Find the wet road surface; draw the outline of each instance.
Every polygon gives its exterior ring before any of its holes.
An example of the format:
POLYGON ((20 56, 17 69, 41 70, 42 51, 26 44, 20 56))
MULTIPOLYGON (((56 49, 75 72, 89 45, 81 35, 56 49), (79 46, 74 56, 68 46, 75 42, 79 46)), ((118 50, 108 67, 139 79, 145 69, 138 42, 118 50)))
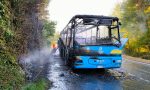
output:
POLYGON ((53 83, 53 87, 52 87, 48 90, 150 90, 150 64, 146 64, 128 60, 124 59, 123 63, 121 68, 117 69, 105 70, 87 70, 75 72, 71 71, 69 67, 65 66, 63 60, 57 55, 50 55, 49 58, 50 62, 48 76, 47 74, 48 79, 52 81, 53 83))

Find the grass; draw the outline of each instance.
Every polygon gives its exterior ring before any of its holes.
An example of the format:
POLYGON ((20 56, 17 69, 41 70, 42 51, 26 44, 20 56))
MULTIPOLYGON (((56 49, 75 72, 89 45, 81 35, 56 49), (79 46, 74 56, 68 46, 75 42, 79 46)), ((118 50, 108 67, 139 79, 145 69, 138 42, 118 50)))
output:
POLYGON ((49 84, 50 85, 48 80, 44 79, 39 79, 41 80, 38 80, 34 82, 29 83, 24 86, 23 86, 22 90, 47 90, 49 88, 49 84))

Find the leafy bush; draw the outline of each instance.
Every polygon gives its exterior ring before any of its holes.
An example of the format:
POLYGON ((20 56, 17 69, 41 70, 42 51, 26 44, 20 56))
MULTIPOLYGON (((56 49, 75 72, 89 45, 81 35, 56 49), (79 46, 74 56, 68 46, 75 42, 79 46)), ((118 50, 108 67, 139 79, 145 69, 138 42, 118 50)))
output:
MULTIPOLYGON (((33 31, 31 30, 27 30, 26 28, 29 27, 33 27, 32 25, 28 26, 26 26, 23 24, 26 20, 27 19, 31 17, 27 17, 28 15, 28 11, 32 12, 30 9, 29 5, 31 6, 35 6, 34 8, 37 8, 37 4, 36 6, 37 1, 38 0, 0 0, 0 90, 20 90, 25 81, 24 73, 18 64, 17 59, 18 61, 18 57, 22 54, 27 53, 27 44, 29 33, 28 31, 33 31), (27 27, 25 28, 22 27, 27 27)), ((41 3, 49 0, 40 0, 39 4, 43 5, 43 3, 41 3)), ((43 7, 41 10, 41 11, 43 10, 44 11, 43 7)), ((26 22, 29 23, 29 21, 26 22)))

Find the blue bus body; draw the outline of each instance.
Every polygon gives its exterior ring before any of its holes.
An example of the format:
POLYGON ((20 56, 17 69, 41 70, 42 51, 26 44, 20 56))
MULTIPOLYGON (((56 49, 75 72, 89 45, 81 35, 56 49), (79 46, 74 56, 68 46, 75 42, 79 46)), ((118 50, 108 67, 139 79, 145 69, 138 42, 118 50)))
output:
POLYGON ((101 16, 91 15, 76 15, 71 19, 67 25, 63 30, 60 35, 60 37, 58 41, 58 45, 60 53, 60 55, 64 61, 66 65, 70 65, 73 69, 91 69, 104 68, 108 69, 115 68, 119 68, 121 67, 122 59, 122 52, 125 45, 128 40, 127 38, 121 38, 120 35, 119 28, 121 24, 119 21, 120 20, 116 17, 101 16))
POLYGON ((93 56, 75 56, 78 57, 76 58, 80 60, 76 61, 75 62, 73 66, 74 69, 89 69, 104 68, 108 69, 113 68, 119 68, 121 67, 122 59, 122 52, 123 48, 126 43, 128 39, 127 38, 123 38, 121 39, 122 45, 120 47, 112 46, 107 46, 109 45, 105 46, 106 45, 100 46, 85 46, 84 48, 88 51, 93 50, 91 51, 95 51, 103 55, 96 56, 95 55, 93 59, 93 56), (82 63, 81 61, 82 59, 82 63))

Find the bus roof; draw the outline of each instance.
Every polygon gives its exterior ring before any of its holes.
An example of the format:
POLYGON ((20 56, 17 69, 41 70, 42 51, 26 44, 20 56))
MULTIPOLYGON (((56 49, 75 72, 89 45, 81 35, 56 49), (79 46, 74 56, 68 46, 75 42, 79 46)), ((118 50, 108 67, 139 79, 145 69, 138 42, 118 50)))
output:
POLYGON ((79 23, 78 21, 79 20, 80 21, 81 20, 84 22, 80 22, 80 25, 82 23, 85 25, 110 25, 111 27, 112 23, 113 22, 117 21, 118 23, 119 19, 116 17, 105 16, 99 15, 76 15, 74 16, 73 16, 71 20, 68 22, 71 23, 72 22, 79 23))
POLYGON ((116 17, 107 16, 97 15, 76 15, 72 17, 72 18, 67 25, 63 30, 62 32, 61 30, 61 34, 66 32, 67 31, 66 28, 71 25, 73 25, 70 23, 76 24, 76 28, 78 25, 85 25, 83 26, 93 25, 86 29, 90 29, 99 25, 112 26, 112 23, 117 21, 118 23, 119 19, 116 17))
POLYGON ((77 18, 82 19, 87 18, 100 19, 106 19, 119 20, 117 17, 104 16, 100 15, 76 15, 71 19, 76 19, 77 18))

